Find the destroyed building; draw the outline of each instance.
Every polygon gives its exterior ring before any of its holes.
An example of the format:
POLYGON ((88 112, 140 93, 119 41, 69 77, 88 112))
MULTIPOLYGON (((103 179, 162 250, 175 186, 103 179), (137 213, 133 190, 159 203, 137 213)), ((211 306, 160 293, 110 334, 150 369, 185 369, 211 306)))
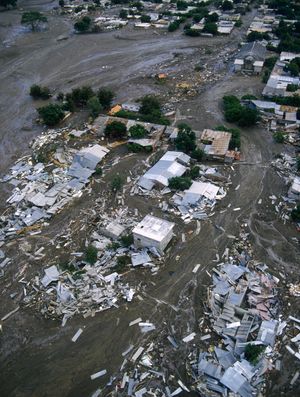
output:
POLYGON ((243 45, 234 62, 234 68, 235 72, 241 71, 254 74, 258 74, 261 72, 266 56, 266 47, 259 42, 255 41, 255 42, 248 43, 243 45))
POLYGON ((181 176, 186 172, 188 163, 190 162, 190 157, 184 153, 180 152, 172 151, 167 151, 162 157, 156 164, 152 167, 139 179, 138 184, 142 189, 150 190, 156 185, 163 187, 168 186, 170 178, 181 176))
POLYGON ((174 223, 165 220, 149 215, 147 215, 133 230, 134 243, 137 248, 150 247, 154 247, 161 255, 171 240, 173 236, 173 229, 175 225, 174 223))
POLYGON ((222 131, 218 131, 209 129, 205 129, 201 136, 201 142, 203 149, 205 153, 208 158, 213 159, 231 162, 233 159, 230 152, 228 151, 231 138, 232 134, 228 132, 222 131))

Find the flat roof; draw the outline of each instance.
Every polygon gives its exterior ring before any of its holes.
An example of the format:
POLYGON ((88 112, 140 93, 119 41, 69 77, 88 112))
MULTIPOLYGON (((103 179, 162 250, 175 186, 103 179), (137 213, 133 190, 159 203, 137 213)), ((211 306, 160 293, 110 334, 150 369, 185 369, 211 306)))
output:
POLYGON ((133 229, 133 233, 138 235, 143 236, 155 241, 160 242, 168 235, 170 231, 174 228, 175 224, 166 220, 152 216, 153 215, 146 215, 142 221, 133 229))

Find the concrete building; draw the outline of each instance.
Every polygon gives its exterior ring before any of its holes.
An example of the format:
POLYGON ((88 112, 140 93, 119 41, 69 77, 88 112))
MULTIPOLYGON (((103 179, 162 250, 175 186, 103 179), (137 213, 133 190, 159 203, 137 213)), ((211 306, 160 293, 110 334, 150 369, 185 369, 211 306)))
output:
POLYGON ((133 229, 134 245, 138 248, 148 248, 152 247, 156 248, 161 255, 165 249, 172 238, 173 234, 174 223, 165 220, 149 215, 148 215, 133 229))
POLYGON ((243 71, 248 73, 257 74, 261 73, 266 56, 266 47, 261 44, 262 43, 256 42, 252 42, 243 45, 234 62, 234 66, 235 72, 243 71))

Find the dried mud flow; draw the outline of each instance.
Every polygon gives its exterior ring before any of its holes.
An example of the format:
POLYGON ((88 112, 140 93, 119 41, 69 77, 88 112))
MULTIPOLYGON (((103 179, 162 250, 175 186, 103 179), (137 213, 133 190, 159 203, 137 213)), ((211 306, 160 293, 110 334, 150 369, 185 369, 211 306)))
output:
MULTIPOLYGON (((132 283, 145 285, 143 301, 135 300, 128 305, 122 304, 119 308, 98 314, 93 318, 73 317, 63 329, 59 323, 44 320, 31 311, 22 309, 4 323, 0 339, 0 395, 6 397, 88 397, 99 386, 104 386, 108 378, 92 382, 89 375, 103 368, 110 374, 116 373, 123 359, 121 353, 132 343, 136 348, 143 338, 135 327, 127 327, 130 321, 140 316, 154 322, 158 328, 173 324, 179 329, 185 330, 187 321, 194 325, 203 313, 203 304, 209 279, 206 272, 212 268, 216 253, 221 254, 231 243, 227 235, 238 235, 240 223, 248 223, 256 259, 267 263, 274 273, 284 270, 291 281, 299 279, 299 248, 293 237, 298 237, 295 228, 289 224, 283 225, 277 217, 269 199, 272 194, 279 196, 285 193, 286 188, 269 163, 282 147, 273 143, 270 135, 261 127, 242 131, 243 160, 235 165, 231 175, 233 186, 218 208, 224 209, 231 204, 225 213, 216 212, 209 222, 202 222, 201 233, 184 243, 174 244, 170 257, 157 276, 150 278, 144 270, 134 272, 132 283), (70 341, 78 327, 84 328, 84 332, 75 344, 70 341), (191 272, 196 263, 202 264, 196 275, 191 272), (221 225, 227 231, 223 233, 214 225, 221 225), (240 190, 233 190, 239 184, 240 190), (233 212, 239 206, 241 211, 233 212)), ((28 94, 29 87, 34 83, 50 86, 57 91, 67 91, 76 86, 87 84, 96 87, 109 86, 117 92, 117 100, 133 100, 149 92, 172 95, 166 88, 154 84, 146 77, 159 71, 159 65, 173 61, 175 52, 183 53, 184 62, 173 65, 174 75, 185 73, 194 62, 201 63, 201 48, 208 47, 211 54, 205 58, 212 68, 218 68, 221 77, 217 81, 202 85, 198 95, 177 103, 182 119, 187 121, 195 128, 213 127, 224 122, 220 102, 224 94, 260 93, 262 88, 259 78, 232 76, 230 63, 220 63, 220 57, 235 50, 254 13, 245 17, 244 27, 227 38, 191 39, 177 33, 168 35, 149 32, 137 32, 127 28, 119 32, 78 36, 72 34, 72 21, 49 13, 54 1, 18 1, 23 8, 44 9, 49 15, 49 30, 31 34, 19 27, 21 10, 0 13, 0 37, 1 41, 0 76, 0 173, 4 173, 17 157, 29 152, 28 142, 43 130, 35 122, 35 106, 28 94), (70 35, 67 41, 56 41, 59 35, 70 35)), ((98 192, 94 190, 91 195, 80 200, 73 206, 54 217, 40 235, 29 241, 37 246, 46 245, 47 240, 59 233, 69 221, 78 217, 79 210, 90 207, 98 192)), ((17 291, 23 292, 14 277, 20 267, 27 263, 18 250, 18 241, 11 243, 11 256, 15 259, 0 282, 1 305, 0 317, 15 307, 8 294, 17 291)), ((282 370, 269 387, 268 396, 275 397, 284 392, 285 396, 293 397, 300 393, 283 389, 294 371, 288 354, 284 353, 282 370)), ((138 209, 141 215, 156 209, 148 202, 139 197, 126 197, 126 205, 138 209)), ((125 177, 134 166, 135 157, 121 159, 111 172, 122 171, 125 177)), ((299 309, 294 301, 288 309, 283 301, 283 310, 295 316, 299 315, 299 309)), ((28 268, 33 272, 47 265, 46 258, 42 263, 28 264, 28 268)), ((8 192, 0 185, 1 207, 8 192)), ((177 224, 176 232, 188 231, 189 225, 177 224)), ((110 173, 104 179, 109 181, 110 173)))

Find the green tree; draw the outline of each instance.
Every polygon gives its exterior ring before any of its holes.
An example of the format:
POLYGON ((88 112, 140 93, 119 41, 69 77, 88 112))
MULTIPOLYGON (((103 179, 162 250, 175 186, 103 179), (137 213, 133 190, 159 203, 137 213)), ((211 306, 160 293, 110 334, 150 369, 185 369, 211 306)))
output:
POLYGON ((199 162, 203 160, 205 154, 203 150, 198 148, 194 149, 191 153, 191 157, 199 162))
POLYGON ((151 21, 151 17, 148 15, 142 15, 141 18, 141 22, 144 23, 149 23, 151 21))
POLYGON ((180 125, 179 128, 178 134, 175 140, 175 145, 177 150, 182 151, 188 154, 196 149, 196 139, 195 134, 189 126, 184 124, 185 125, 180 125))
POLYGON ((129 132, 130 136, 134 139, 138 139, 142 138, 146 136, 148 132, 145 128, 145 127, 139 124, 135 124, 137 125, 132 126, 129 128, 129 132))
POLYGON ((78 32, 83 33, 89 31, 89 30, 91 26, 91 18, 87 16, 84 16, 81 20, 77 21, 74 25, 75 30, 78 32))
POLYGON ((122 19, 127 19, 128 15, 127 10, 123 9, 121 11, 120 9, 119 17, 122 19))
POLYGON ((17 0, 0 0, 0 6, 3 7, 7 8, 11 7, 15 7, 17 3, 17 0))
POLYGON ((189 189, 189 188, 192 184, 192 182, 191 178, 187 177, 173 177, 168 180, 170 189, 181 190, 181 191, 189 189))
POLYGON ((90 86, 82 86, 84 87, 80 87, 73 89, 70 95, 70 97, 76 106, 83 106, 87 105, 88 100, 93 97, 95 96, 95 94, 93 90, 90 86))
POLYGON ((146 96, 142 98, 141 103, 140 113, 147 115, 151 114, 156 113, 156 112, 161 113, 161 106, 159 101, 155 96, 151 95, 146 95, 146 96))
POLYGON ((109 89, 105 88, 100 88, 97 93, 97 96, 100 102, 100 103, 105 110, 109 109, 111 107, 112 101, 115 95, 113 91, 109 89))
POLYGON ((203 32, 209 33, 215 35, 217 34, 218 30, 217 24, 213 22, 206 22, 203 29, 203 32))
POLYGON ((300 204, 298 203, 296 207, 296 208, 293 209, 291 213, 291 219, 296 222, 300 222, 300 204))
POLYGON ((85 253, 85 260, 89 263, 94 265, 97 260, 97 249, 92 245, 90 245, 86 248, 85 253))
POLYGON ((93 96, 87 101, 87 105, 90 111, 90 115, 94 118, 95 118, 98 116, 102 109, 102 107, 99 100, 97 96, 93 96))
POLYGON ((259 118, 259 113, 257 109, 251 109, 247 107, 243 106, 241 108, 240 115, 240 119, 238 120, 238 124, 243 127, 249 127, 254 125, 258 122, 259 118))
POLYGON ((51 104, 37 109, 38 112, 44 123, 49 126, 53 126, 59 123, 64 117, 64 112, 59 104, 51 104))
POLYGON ((225 0, 224 2, 223 0, 222 7, 221 5, 223 11, 225 11, 232 10, 233 8, 233 3, 231 1, 227 0, 225 0))
POLYGON ((287 67, 288 70, 292 76, 297 77, 299 74, 300 69, 299 68, 298 64, 295 62, 290 62, 288 66, 287 67))
POLYGON ((21 23, 22 24, 31 27, 32 31, 36 31, 36 30, 40 25, 41 23, 45 23, 47 22, 47 18, 42 13, 35 11, 31 11, 29 12, 25 12, 22 14, 21 23))
POLYGON ((64 0, 59 0, 59 6, 63 8, 65 5, 65 4, 64 0))
POLYGON ((286 136, 282 133, 284 132, 278 131, 274 133, 273 136, 275 142, 278 143, 284 143, 285 137, 286 136))
POLYGON ((123 181, 122 177, 118 174, 114 176, 111 182, 111 187, 112 191, 116 192, 117 191, 121 190, 121 189, 123 185, 123 181))
POLYGON ((51 94, 49 88, 47 87, 43 87, 35 84, 30 87, 30 96, 31 96, 35 99, 39 99, 39 98, 43 99, 47 99, 50 98, 51 94))
POLYGON ((107 125, 104 132, 106 136, 112 139, 113 138, 115 139, 122 138, 126 137, 127 131, 126 125, 124 123, 117 121, 113 121, 107 125))
POLYGON ((208 22, 218 22, 219 18, 218 14, 214 12, 214 13, 207 15, 206 20, 208 22))

